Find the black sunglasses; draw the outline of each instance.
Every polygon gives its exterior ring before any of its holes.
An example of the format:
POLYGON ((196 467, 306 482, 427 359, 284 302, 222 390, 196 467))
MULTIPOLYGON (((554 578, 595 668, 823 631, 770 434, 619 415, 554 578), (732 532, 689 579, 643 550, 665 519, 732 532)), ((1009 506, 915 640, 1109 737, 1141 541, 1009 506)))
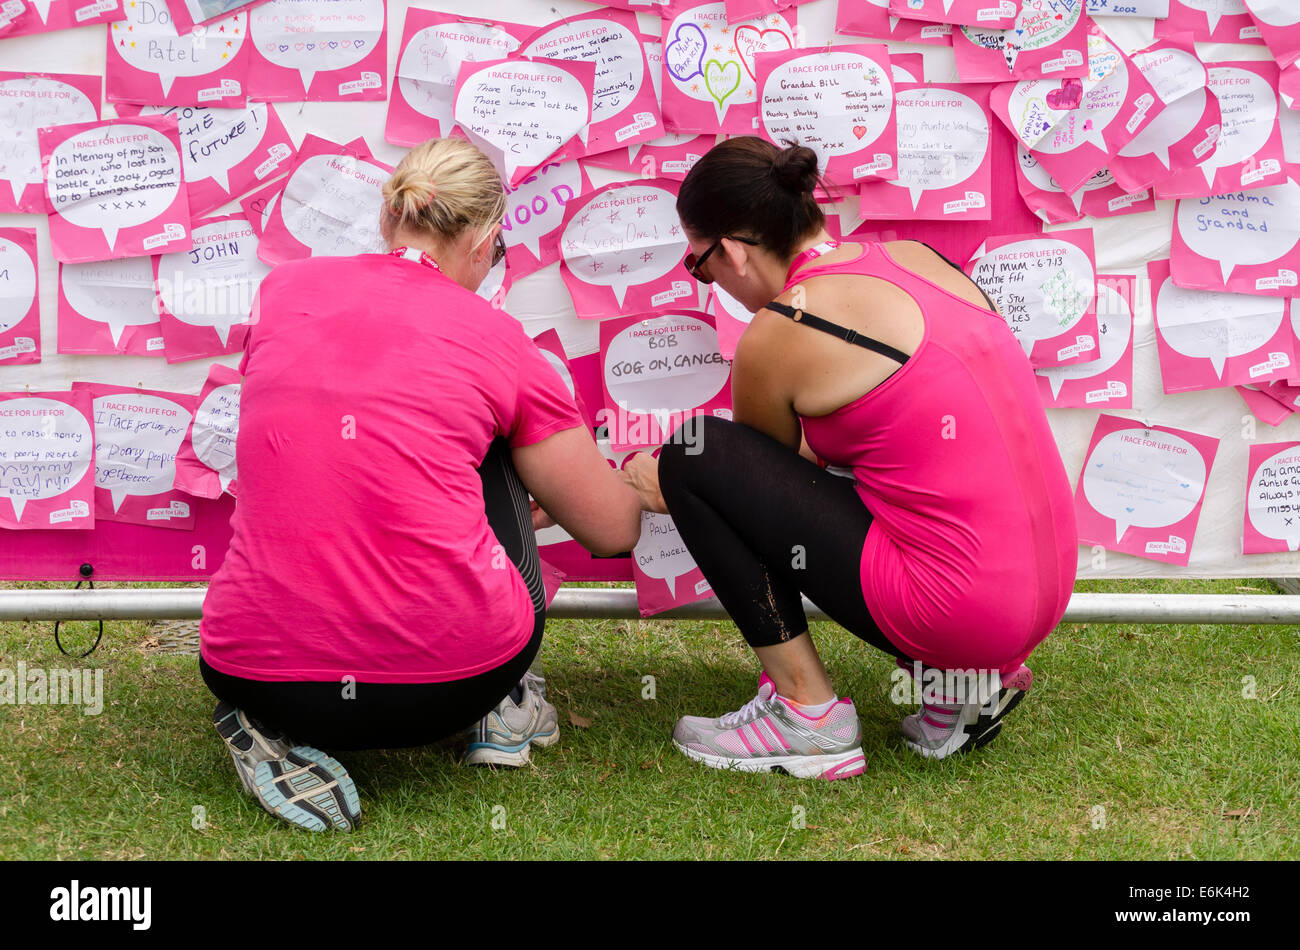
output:
POLYGON ((751 246, 759 246, 761 241, 733 235, 723 235, 707 248, 705 252, 697 258, 694 253, 688 253, 684 259, 683 264, 694 279, 705 284, 713 284, 713 278, 702 273, 700 269, 708 258, 720 245, 723 239, 732 239, 751 246))
POLYGON ((496 237, 491 267, 495 267, 507 256, 507 248, 502 233, 499 231, 496 237))

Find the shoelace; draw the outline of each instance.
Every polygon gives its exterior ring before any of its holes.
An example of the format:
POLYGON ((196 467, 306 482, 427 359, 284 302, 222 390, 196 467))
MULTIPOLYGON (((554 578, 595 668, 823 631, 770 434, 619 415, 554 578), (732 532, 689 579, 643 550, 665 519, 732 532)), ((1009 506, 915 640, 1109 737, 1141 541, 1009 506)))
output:
POLYGON ((761 709, 764 701, 760 695, 757 695, 738 710, 722 715, 718 721, 726 728, 733 728, 756 716, 761 709))

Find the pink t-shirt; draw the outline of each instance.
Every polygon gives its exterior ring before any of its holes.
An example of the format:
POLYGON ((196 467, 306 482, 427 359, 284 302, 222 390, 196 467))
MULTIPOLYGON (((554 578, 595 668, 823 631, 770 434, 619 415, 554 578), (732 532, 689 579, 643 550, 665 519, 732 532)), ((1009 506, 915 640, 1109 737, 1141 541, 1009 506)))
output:
POLYGON ((525 646, 534 628, 533 606, 523 580, 501 551, 487 521, 477 467, 497 434, 519 448, 583 423, 566 386, 517 321, 425 264, 389 255, 315 258, 281 264, 261 283, 258 321, 251 329, 240 371, 245 373, 237 448, 240 491, 228 553, 209 585, 201 628, 201 656, 218 671, 250 679, 288 681, 431 682, 466 678, 498 666, 525 646))

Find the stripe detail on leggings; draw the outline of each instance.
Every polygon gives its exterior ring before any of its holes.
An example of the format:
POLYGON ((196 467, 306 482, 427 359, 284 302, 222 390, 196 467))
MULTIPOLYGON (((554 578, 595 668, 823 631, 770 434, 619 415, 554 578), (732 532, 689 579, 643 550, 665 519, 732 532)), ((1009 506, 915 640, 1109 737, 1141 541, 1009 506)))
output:
POLYGON ((523 550, 520 564, 516 566, 527 588, 536 614, 543 611, 546 604, 545 587, 541 572, 540 559, 535 539, 528 494, 512 465, 507 454, 503 451, 500 456, 500 462, 505 482, 511 496, 523 550))

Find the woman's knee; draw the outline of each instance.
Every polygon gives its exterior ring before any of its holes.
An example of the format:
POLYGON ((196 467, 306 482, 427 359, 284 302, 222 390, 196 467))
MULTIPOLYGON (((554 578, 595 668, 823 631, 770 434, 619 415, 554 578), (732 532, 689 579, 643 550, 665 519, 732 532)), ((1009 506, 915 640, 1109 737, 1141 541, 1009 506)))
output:
POLYGON ((710 415, 696 415, 685 420, 672 434, 662 447, 659 454, 659 480, 666 499, 670 490, 689 485, 702 473, 726 464, 726 443, 731 440, 736 423, 710 415))

